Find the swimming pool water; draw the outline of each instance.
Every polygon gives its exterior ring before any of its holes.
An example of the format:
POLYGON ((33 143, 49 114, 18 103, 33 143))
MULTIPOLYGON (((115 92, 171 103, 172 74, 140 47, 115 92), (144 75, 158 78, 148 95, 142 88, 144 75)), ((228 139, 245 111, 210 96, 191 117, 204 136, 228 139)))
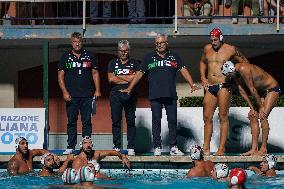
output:
MULTIPOLYGON (((103 180, 95 181, 95 184, 101 187, 106 188, 118 188, 141 189, 186 189, 190 188, 195 189, 209 189, 213 188, 220 189, 227 188, 226 183, 224 182, 218 182, 213 180, 209 178, 185 178, 185 171, 167 170, 162 171, 158 170, 150 171, 152 170, 138 170, 129 172, 116 170, 115 171, 109 170, 102 170, 104 172, 117 180, 103 180)), ((24 189, 50 188, 52 189, 61 188, 62 183, 61 176, 53 177, 40 177, 35 174, 20 176, 11 177, 7 175, 7 172, 3 171, 5 172, 0 173, 0 189, 19 189, 26 188, 24 189)), ((280 171, 278 176, 271 178, 265 178, 248 172, 249 177, 246 184, 246 188, 273 189, 277 189, 284 188, 284 172, 280 171)))

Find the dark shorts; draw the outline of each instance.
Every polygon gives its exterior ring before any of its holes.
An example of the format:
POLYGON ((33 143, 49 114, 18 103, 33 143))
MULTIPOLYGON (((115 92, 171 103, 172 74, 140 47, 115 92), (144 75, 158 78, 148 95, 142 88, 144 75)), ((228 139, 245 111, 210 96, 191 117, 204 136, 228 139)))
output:
POLYGON ((262 90, 259 92, 260 96, 265 98, 268 94, 268 93, 273 92, 279 93, 280 95, 281 91, 280 86, 278 85, 274 87, 266 90, 262 90))
POLYGON ((208 88, 208 90, 212 95, 217 96, 219 90, 223 88, 227 88, 227 89, 231 88, 231 84, 227 83, 219 83, 221 84, 210 85, 208 88))

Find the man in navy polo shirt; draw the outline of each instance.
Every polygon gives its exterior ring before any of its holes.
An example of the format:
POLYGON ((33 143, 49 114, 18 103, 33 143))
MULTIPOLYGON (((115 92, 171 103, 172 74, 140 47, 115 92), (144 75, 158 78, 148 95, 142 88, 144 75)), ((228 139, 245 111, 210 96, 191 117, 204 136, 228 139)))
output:
POLYGON ((168 45, 167 38, 166 34, 158 34, 155 40, 156 51, 150 53, 146 55, 142 64, 141 63, 140 71, 136 72, 135 78, 132 81, 127 89, 121 91, 130 94, 134 87, 138 82, 142 78, 143 74, 147 74, 149 83, 149 98, 151 102, 152 118, 152 132, 155 151, 154 150, 154 155, 161 156, 161 125, 162 111, 163 105, 166 109, 169 131, 169 140, 171 149, 170 152, 171 155, 183 155, 183 153, 178 149, 177 144, 177 98, 176 85, 175 80, 177 71, 180 71, 182 75, 189 84, 192 90, 190 91, 192 92, 199 89, 194 83, 191 76, 186 68, 182 63, 181 59, 178 54, 175 53, 168 50, 167 45, 168 45))
POLYGON ((122 111, 124 108, 127 125, 128 155, 135 155, 134 147, 135 141, 136 132, 135 121, 136 101, 137 101, 135 90, 131 93, 129 95, 120 91, 122 89, 126 89, 135 76, 136 72, 139 68, 139 62, 129 57, 130 46, 128 40, 122 40, 118 42, 118 57, 111 60, 108 65, 108 79, 111 85, 110 100, 111 111, 112 123, 112 128, 114 149, 118 151, 121 149, 121 133, 122 111))
POLYGON ((68 120, 67 129, 68 138, 67 141, 68 145, 66 150, 63 154, 68 154, 72 153, 75 148, 77 141, 77 122, 79 111, 81 115, 82 129, 82 137, 88 136, 91 137, 92 129, 91 119, 92 111, 92 106, 93 98, 101 97, 99 75, 98 68, 98 64, 94 56, 94 55, 82 48, 82 37, 81 33, 75 32, 71 35, 72 50, 64 53, 58 65, 58 82, 63 94, 63 97, 66 103, 67 116, 68 120))

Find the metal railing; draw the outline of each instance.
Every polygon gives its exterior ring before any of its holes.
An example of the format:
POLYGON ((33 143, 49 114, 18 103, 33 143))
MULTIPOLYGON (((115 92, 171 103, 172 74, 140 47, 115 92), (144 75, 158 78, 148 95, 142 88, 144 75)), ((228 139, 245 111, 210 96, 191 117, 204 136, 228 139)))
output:
MULTIPOLYGON (((192 4, 185 0, 18 0, 14 1, 0 0, 0 16, 2 24, 25 25, 54 25, 58 24, 69 25, 77 25, 82 24, 83 29, 88 24, 102 24, 106 23, 115 24, 141 23, 152 24, 173 24, 177 32, 179 24, 191 22, 189 23, 208 23, 226 19, 236 19, 240 18, 247 19, 269 20, 277 23, 277 30, 279 30, 280 19, 284 21, 284 5, 280 7, 280 1, 284 4, 284 0, 262 0, 263 4, 259 4, 259 12, 252 14, 251 11, 253 8, 251 3, 239 5, 238 10, 241 14, 232 14, 234 7, 227 7, 225 0, 220 4, 213 3, 217 0, 196 0, 196 4, 192 4), (246 13, 244 11, 246 7, 250 7, 246 13), (210 9, 210 14, 207 13, 210 9)), ((246 0, 250 2, 259 0, 246 0)))

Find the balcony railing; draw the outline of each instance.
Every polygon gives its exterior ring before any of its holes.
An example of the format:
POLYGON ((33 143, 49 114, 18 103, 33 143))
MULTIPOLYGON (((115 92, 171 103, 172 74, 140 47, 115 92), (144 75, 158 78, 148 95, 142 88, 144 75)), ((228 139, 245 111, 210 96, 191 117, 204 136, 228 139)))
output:
POLYGON ((256 24, 257 23, 276 23, 279 30, 279 23, 284 22, 284 0, 262 0, 260 4, 258 0, 243 0, 241 4, 236 4, 237 0, 222 0, 222 2, 215 0, 18 0, 14 1, 0 0, 0 10, 1 24, 5 25, 9 24, 16 25, 78 25, 82 24, 82 28, 87 24, 173 24, 177 31, 179 24, 198 24, 215 22, 256 24))

